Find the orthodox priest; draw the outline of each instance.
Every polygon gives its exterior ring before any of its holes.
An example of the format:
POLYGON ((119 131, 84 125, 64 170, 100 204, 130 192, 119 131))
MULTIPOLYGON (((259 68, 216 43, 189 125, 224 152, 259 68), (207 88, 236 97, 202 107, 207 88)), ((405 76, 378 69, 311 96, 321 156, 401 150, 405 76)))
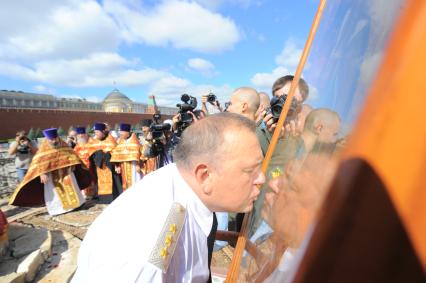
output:
POLYGON ((96 175, 94 171, 91 167, 89 157, 90 159, 90 152, 89 143, 91 139, 87 134, 85 127, 76 127, 75 132, 76 130, 76 144, 74 150, 81 160, 85 166, 83 168, 89 171, 92 181, 89 187, 83 189, 82 192, 86 199, 91 199, 95 194, 95 185, 96 175))
POLYGON ((51 128, 43 131, 45 138, 34 157, 26 175, 15 191, 10 200, 10 204, 18 206, 25 206, 29 207, 46 205, 49 215, 58 215, 72 210, 81 206, 86 201, 80 190, 90 185, 90 177, 88 171, 81 168, 81 161, 72 149, 62 140, 58 137, 57 128, 51 128))
POLYGON ((97 191, 100 201, 109 203, 110 202, 119 196, 122 191, 120 175, 115 172, 114 166, 111 162, 111 152, 116 146, 116 142, 115 140, 108 131, 104 123, 95 123, 94 126, 95 137, 89 142, 89 157, 91 168, 96 174, 97 191))
POLYGON ((141 169, 141 146, 139 141, 135 133, 131 133, 131 125, 123 123, 120 126, 118 145, 111 151, 111 162, 115 163, 115 170, 117 174, 121 174, 122 186, 123 190, 125 190, 140 180, 143 176, 141 169))

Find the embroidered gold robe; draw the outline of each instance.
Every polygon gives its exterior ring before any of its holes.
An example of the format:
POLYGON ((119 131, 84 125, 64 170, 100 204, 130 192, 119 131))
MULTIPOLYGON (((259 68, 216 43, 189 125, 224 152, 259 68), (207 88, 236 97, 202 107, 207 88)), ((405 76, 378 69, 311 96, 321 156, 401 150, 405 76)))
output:
MULTIPOLYGON (((101 165, 95 168, 97 178, 98 192, 99 195, 108 195, 113 193, 113 185, 114 187, 113 178, 113 174, 111 170, 112 168, 108 166, 107 162, 104 158, 101 165)), ((92 155, 97 151, 102 151, 105 155, 106 158, 110 153, 117 145, 115 140, 110 134, 103 140, 93 139, 86 145, 89 149, 89 155, 92 159, 92 155)), ((93 169, 94 164, 91 164, 93 169)))
POLYGON ((123 191, 131 186, 136 182, 141 179, 143 175, 141 171, 141 146, 139 140, 134 132, 129 138, 125 140, 121 139, 118 144, 111 152, 111 162, 119 163, 121 170, 122 185, 123 191), (139 166, 139 172, 137 172, 137 166, 139 166))
POLYGON ((85 167, 84 169, 88 169, 93 181, 86 189, 85 187, 82 191, 86 197, 91 197, 95 195, 94 181, 96 180, 96 176, 94 170, 92 170, 90 162, 90 151, 89 144, 92 140, 93 139, 89 138, 87 143, 83 144, 84 143, 78 143, 74 148, 74 150, 81 160, 85 167))
POLYGON ((45 205, 47 200, 45 200, 44 184, 41 183, 39 177, 44 174, 51 176, 54 189, 64 209, 71 209, 79 207, 82 203, 77 190, 87 187, 90 183, 90 177, 89 172, 81 168, 81 160, 72 149, 64 141, 60 140, 59 146, 55 148, 51 147, 46 138, 42 143, 34 157, 27 173, 21 183, 20 183, 11 197, 9 203, 18 206, 26 206, 31 207, 45 205), (76 182, 72 180, 72 173, 75 177, 76 182))

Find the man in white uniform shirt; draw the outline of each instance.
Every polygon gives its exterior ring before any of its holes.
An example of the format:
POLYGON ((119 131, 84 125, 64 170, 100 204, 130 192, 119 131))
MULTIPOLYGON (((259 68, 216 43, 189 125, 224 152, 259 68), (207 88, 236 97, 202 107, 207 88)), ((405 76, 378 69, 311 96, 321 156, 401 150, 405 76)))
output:
POLYGON ((92 224, 81 246, 78 259, 78 267, 72 282, 208 282, 209 276, 207 238, 212 229, 214 211, 246 212, 250 211, 259 193, 258 187, 266 180, 260 168, 263 157, 255 132, 255 124, 242 116, 230 113, 221 113, 208 117, 193 124, 184 131, 181 141, 174 153, 176 164, 170 164, 148 175, 124 193, 105 210, 92 224))

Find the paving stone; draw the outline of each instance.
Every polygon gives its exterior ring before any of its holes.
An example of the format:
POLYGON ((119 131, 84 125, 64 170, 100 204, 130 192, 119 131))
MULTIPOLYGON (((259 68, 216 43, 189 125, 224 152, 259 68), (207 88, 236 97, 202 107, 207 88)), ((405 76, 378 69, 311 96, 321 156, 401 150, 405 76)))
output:
POLYGON ((41 252, 43 256, 44 260, 45 260, 51 255, 52 241, 52 236, 50 231, 48 229, 47 232, 47 239, 41 244, 40 249, 41 252))
POLYGON ((13 256, 17 258, 23 256, 32 252, 39 249, 48 238, 49 230, 42 228, 37 229, 31 229, 26 233, 11 243, 11 248, 13 256))
POLYGON ((24 283, 25 281, 25 273, 18 273, 15 272, 8 274, 4 276, 0 276, 0 282, 17 283, 24 283))
POLYGON ((0 242, 0 263, 1 263, 3 259, 7 254, 9 251, 9 242, 7 238, 5 241, 0 242))
POLYGON ((26 234, 30 233, 34 228, 18 223, 9 223, 8 228, 8 233, 9 241, 13 241, 26 234))
POLYGON ((19 273, 25 273, 25 282, 29 282, 33 281, 39 269, 44 262, 44 259, 42 254, 40 250, 36 250, 26 257, 22 263, 20 263, 18 267, 16 272, 19 273))
MULTIPOLYGON (((5 276, 9 274, 14 273, 19 265, 24 259, 25 258, 18 259, 10 257, 6 258, 5 259, 5 260, 1 262, 0 266, 0 278, 2 278, 1 276, 5 276)), ((0 280, 0 282, 6 282, 8 281, 4 281, 0 280)))
POLYGON ((77 257, 81 241, 77 238, 66 232, 58 231, 52 231, 53 244, 52 249, 52 256, 46 260, 35 279, 35 282, 68 282, 71 278, 75 271, 77 266, 77 257))

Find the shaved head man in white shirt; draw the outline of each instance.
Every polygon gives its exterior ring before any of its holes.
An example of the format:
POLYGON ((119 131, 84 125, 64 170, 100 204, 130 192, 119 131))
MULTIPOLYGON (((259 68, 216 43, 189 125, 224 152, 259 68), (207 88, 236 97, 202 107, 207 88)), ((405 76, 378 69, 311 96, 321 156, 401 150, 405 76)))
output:
POLYGON ((258 186, 264 183, 265 178, 260 168, 263 156, 255 134, 255 123, 240 115, 229 113, 219 113, 198 121, 186 129, 174 154, 175 164, 170 164, 148 175, 125 192, 106 209, 94 222, 88 231, 79 251, 78 267, 72 282, 208 282, 209 275, 207 238, 212 229, 213 219, 213 212, 225 211, 234 212, 247 212, 251 210, 259 192, 258 186))

